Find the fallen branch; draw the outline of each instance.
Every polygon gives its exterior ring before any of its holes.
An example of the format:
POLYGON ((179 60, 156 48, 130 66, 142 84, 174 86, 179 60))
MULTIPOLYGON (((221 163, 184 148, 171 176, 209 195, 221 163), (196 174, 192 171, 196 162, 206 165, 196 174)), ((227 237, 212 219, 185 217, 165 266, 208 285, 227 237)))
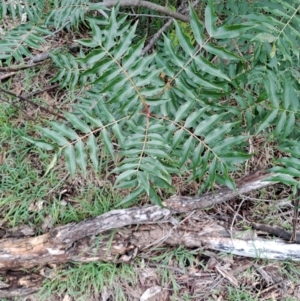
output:
POLYGON ((281 238, 287 241, 292 241, 292 240, 298 244, 300 243, 300 234, 295 235, 294 240, 293 237, 293 233, 285 230, 284 228, 277 226, 271 226, 263 224, 253 223, 252 222, 252 227, 257 230, 260 230, 272 235, 277 236, 275 237, 281 238))
POLYGON ((0 87, 0 92, 2 92, 9 95, 19 99, 24 102, 27 102, 43 111, 50 114, 62 119, 66 119, 65 118, 62 114, 56 113, 50 110, 45 107, 39 105, 32 101, 27 97, 21 96, 9 91, 4 89, 0 87))
POLYGON ((265 174, 247 178, 239 185, 237 192, 225 188, 219 190, 214 193, 208 193, 196 198, 191 198, 176 196, 164 202, 170 209, 155 206, 137 207, 125 209, 114 210, 97 217, 85 220, 77 224, 69 224, 52 229, 49 233, 39 236, 31 238, 11 239, 2 239, 0 242, 0 270, 28 268, 48 263, 67 262, 74 253, 70 251, 78 241, 87 237, 91 237, 112 229, 120 229, 126 226, 141 224, 166 223, 172 221, 172 215, 183 211, 187 212, 192 210, 206 208, 218 203, 224 202, 237 196, 241 193, 247 192, 271 185, 274 183, 262 181, 271 175, 265 174))
MULTIPOLYGON (((54 228, 48 233, 40 236, 15 239, 9 238, 0 240, 0 269, 7 285, 0 289, 0 297, 8 297, 10 293, 16 294, 14 288, 19 280, 15 278, 10 282, 9 278, 4 278, 8 271, 18 271, 22 269, 27 269, 52 263, 105 261, 120 262, 128 262, 143 250, 147 250, 151 247, 171 245, 176 246, 181 245, 187 247, 202 247, 244 256, 255 257, 261 256, 270 258, 300 260, 300 246, 278 242, 279 246, 267 240, 249 239, 232 239, 228 230, 214 223, 204 225, 198 222, 190 230, 173 218, 179 212, 186 212, 196 209, 210 207, 217 203, 225 202, 244 193, 274 184, 274 183, 263 181, 271 175, 259 173, 243 179, 238 185, 237 192, 225 188, 193 198, 176 196, 164 202, 169 208, 162 208, 158 206, 151 206, 114 210, 97 217, 85 220, 77 224, 70 224, 54 228), (130 228, 131 224, 136 226, 130 228), (271 249, 267 249, 270 244, 271 249)), ((28 293, 30 287, 30 292, 37 291, 42 283, 39 278, 33 277, 34 283, 30 284, 30 274, 23 291, 18 283, 18 294, 28 293)))
POLYGON ((240 195, 272 185, 272 183, 264 181, 272 175, 270 174, 266 174, 264 170, 259 170, 238 181, 237 191, 232 190, 228 188, 224 188, 216 190, 212 193, 207 193, 202 195, 198 197, 189 197, 175 196, 164 202, 164 205, 173 209, 179 212, 183 212, 206 208, 231 200, 240 195))
POLYGON ((105 1, 98 3, 108 8, 112 7, 118 4, 122 7, 142 7, 150 9, 168 16, 178 20, 181 21, 188 23, 190 20, 189 16, 186 16, 176 12, 174 12, 165 7, 156 4, 151 2, 146 1, 134 0, 105 0, 105 1))
MULTIPOLYGON (((142 51, 141 54, 141 56, 143 56, 153 47, 155 43, 166 29, 172 25, 173 21, 173 19, 170 19, 155 33, 149 42, 142 51)), ((190 8, 184 9, 184 4, 181 4, 177 11, 179 13, 186 13, 189 9, 190 8)), ((193 7, 195 7, 201 1, 197 0, 190 5, 193 7)))
MULTIPOLYGON (((290 260, 300 261, 300 245, 287 243, 281 240, 268 240, 255 237, 254 233, 251 233, 246 236, 241 232, 234 233, 235 238, 231 238, 229 231, 214 222, 205 225, 199 224, 192 229, 188 229, 184 226, 158 225, 143 225, 137 228, 127 228, 117 231, 106 231, 99 237, 94 236, 82 238, 67 249, 61 248, 61 246, 53 245, 47 249, 53 255, 39 253, 40 258, 39 263, 45 265, 49 261, 58 263, 70 261, 77 262, 85 262, 108 261, 117 263, 130 261, 140 252, 156 246, 183 246, 187 248, 198 248, 215 250, 242 256, 257 258, 263 258, 281 260, 291 259, 290 260)), ((35 273, 13 272, 11 270, 0 274, 5 280, 3 287, 0 286, 0 297, 20 296, 38 291, 42 284, 44 277, 35 273)), ((27 267, 33 264, 30 260, 33 254, 42 251, 42 247, 47 245, 46 234, 43 239, 33 240, 35 238, 25 239, 16 246, 10 251, 14 251, 15 264, 21 263, 17 257, 27 257, 27 267), (33 241, 36 245, 35 249, 31 249, 33 241)), ((24 260, 22 264, 24 267, 24 260)), ((34 264, 39 262, 35 261, 34 264)))

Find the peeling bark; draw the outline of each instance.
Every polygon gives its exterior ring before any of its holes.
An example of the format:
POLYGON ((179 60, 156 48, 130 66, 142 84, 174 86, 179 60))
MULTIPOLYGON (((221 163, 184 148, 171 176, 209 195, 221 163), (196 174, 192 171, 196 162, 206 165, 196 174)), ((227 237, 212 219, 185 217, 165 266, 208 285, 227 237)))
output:
POLYGON ((285 244, 281 241, 277 242, 250 238, 244 239, 232 239, 226 229, 214 223, 204 225, 199 223, 192 229, 188 229, 179 223, 175 224, 173 216, 179 212, 183 212, 210 207, 216 204, 227 201, 247 192, 271 185, 272 183, 263 181, 271 175, 258 174, 247 177, 240 182, 236 192, 226 188, 194 198, 181 197, 177 196, 163 202, 169 208, 163 208, 156 206, 137 207, 128 209, 114 210, 97 217, 85 220, 77 224, 70 224, 54 228, 49 233, 35 237, 28 237, 16 239, 8 238, 0 240, 0 271, 5 280, 4 285, 0 290, 0 297, 7 297, 11 292, 11 296, 27 294, 39 289, 42 283, 42 276, 22 275, 14 278, 8 277, 8 271, 17 273, 21 269, 27 269, 52 263, 105 261, 120 262, 128 262, 140 252, 150 247, 171 245, 175 246, 182 245, 188 248, 193 247, 200 247, 227 252, 243 256, 256 257, 260 254, 267 258, 286 259, 286 256, 295 260, 300 260, 300 249, 298 245, 285 244))

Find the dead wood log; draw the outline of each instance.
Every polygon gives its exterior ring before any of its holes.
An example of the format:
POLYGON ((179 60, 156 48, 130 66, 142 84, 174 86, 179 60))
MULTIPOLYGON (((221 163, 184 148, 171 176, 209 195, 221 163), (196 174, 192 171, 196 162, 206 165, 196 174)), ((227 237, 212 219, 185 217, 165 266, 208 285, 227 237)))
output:
MULTIPOLYGON (((140 250, 145 250, 152 246, 163 245, 182 245, 188 247, 201 247, 252 257, 258 255, 252 250, 258 250, 255 246, 255 240, 249 241, 238 241, 230 238, 228 231, 215 225, 210 229, 206 228, 204 232, 202 224, 198 229, 194 228, 189 230, 182 228, 181 224, 172 225, 172 216, 180 212, 186 212, 200 208, 210 207, 216 204, 227 201, 247 192, 274 184, 264 181, 270 174, 259 173, 248 177, 239 182, 237 191, 233 191, 226 188, 194 198, 180 197, 173 197, 163 203, 169 208, 162 208, 158 206, 151 206, 114 210, 97 217, 85 220, 77 224, 70 224, 54 228, 49 233, 35 237, 12 239, 8 238, 0 240, 0 270, 7 286, 0 289, 0 297, 7 297, 10 290, 16 295, 15 284, 19 282, 14 278, 13 283, 5 276, 8 271, 16 271, 45 265, 51 263, 63 263, 71 261, 80 262, 103 261, 126 262, 135 257, 140 250), (234 248, 246 250, 236 252, 234 248), (247 245, 250 252, 246 251, 247 245), (131 224, 136 226, 130 228, 131 224), (252 244, 254 249, 250 250, 252 244)), ((27 279, 23 292, 19 284, 18 288, 19 294, 28 293, 30 287, 32 291, 40 289, 40 282, 34 277, 33 285, 30 281, 30 275, 26 275, 27 279)), ((266 246, 261 243, 264 251, 266 246)))
MULTIPOLYGON (((106 231, 100 236, 85 237, 76 242, 69 250, 57 250, 61 252, 55 258, 49 258, 58 262, 63 262, 67 261, 80 262, 110 261, 118 263, 123 262, 127 262, 134 258, 139 252, 160 246, 177 246, 181 245, 188 248, 195 248, 216 250, 228 253, 255 258, 264 258, 282 260, 290 259, 300 261, 300 245, 287 243, 282 240, 271 240, 256 238, 254 233, 246 234, 239 232, 234 233, 234 238, 231 238, 228 230, 214 222, 204 225, 200 224, 192 229, 188 229, 183 226, 174 226, 167 224, 160 225, 154 224, 122 229, 118 231, 114 230, 106 231)), ((0 287, 0 297, 18 296, 31 293, 38 291, 42 284, 44 277, 35 273, 15 271, 4 271, 1 276, 5 279, 4 286, 0 287)), ((42 259, 41 263, 46 263, 42 259)))
POLYGON ((187 212, 191 210, 206 208, 222 202, 228 201, 242 193, 261 188, 273 183, 263 181, 271 175, 261 174, 257 175, 251 175, 240 183, 236 192, 226 188, 211 193, 205 194, 199 197, 190 198, 177 196, 172 198, 164 203, 169 209, 156 206, 137 207, 126 209, 114 210, 97 217, 85 220, 77 224, 69 224, 52 229, 49 233, 36 237, 16 239, 2 239, 0 242, 0 270, 28 268, 38 265, 42 265, 51 262, 65 262, 70 260, 70 251, 77 242, 86 237, 94 236, 111 229, 120 229, 126 226, 154 223, 165 223, 170 221, 173 214, 180 212, 187 212))

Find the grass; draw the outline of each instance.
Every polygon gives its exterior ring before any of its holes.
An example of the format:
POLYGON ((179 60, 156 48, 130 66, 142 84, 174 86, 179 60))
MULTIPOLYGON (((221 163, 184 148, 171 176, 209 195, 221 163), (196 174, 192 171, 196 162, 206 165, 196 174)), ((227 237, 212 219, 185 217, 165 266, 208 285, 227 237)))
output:
MULTIPOLYGON (((28 137, 33 130, 34 125, 29 122, 21 122, 15 119, 15 111, 5 105, 0 105, 0 137, 2 161, 0 165, 1 182, 0 203, 2 210, 2 224, 11 227, 29 223, 36 225, 42 222, 45 217, 49 214, 54 218, 54 224, 61 223, 77 222, 83 219, 101 214, 110 210, 120 201, 117 196, 114 196, 110 187, 102 186, 89 179, 82 179, 80 175, 76 178, 70 179, 67 172, 63 166, 59 165, 55 168, 46 176, 44 176, 45 171, 52 158, 52 154, 39 151, 23 138, 28 137)), ((97 176, 91 172, 91 176, 97 176)))
POLYGON ((39 294, 41 300, 47 300, 52 296, 54 292, 59 296, 67 294, 73 297, 77 300, 85 300, 92 295, 97 296, 106 288, 113 288, 116 300, 125 301, 126 298, 121 286, 121 283, 125 281, 134 285, 136 281, 135 274, 133 268, 125 264, 121 264, 118 268, 115 264, 109 263, 89 263, 85 264, 69 264, 69 268, 65 268, 59 273, 58 273, 54 279, 46 281, 43 288, 39 294))

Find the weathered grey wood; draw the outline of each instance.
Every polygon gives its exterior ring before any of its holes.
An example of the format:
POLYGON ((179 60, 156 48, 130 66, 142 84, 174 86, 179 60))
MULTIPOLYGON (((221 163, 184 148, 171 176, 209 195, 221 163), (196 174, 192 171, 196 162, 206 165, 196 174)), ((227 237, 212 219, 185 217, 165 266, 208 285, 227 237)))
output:
MULTIPOLYGON (((165 224, 159 225, 155 224, 123 229, 119 231, 112 230, 103 233, 98 237, 94 236, 83 238, 74 244, 71 249, 59 250, 59 246, 53 246, 52 251, 57 250, 57 256, 41 257, 41 263, 45 263, 50 261, 58 263, 67 261, 82 262, 104 261, 119 262, 127 262, 134 258, 138 253, 144 250, 149 250, 149 247, 164 246, 183 246, 187 248, 201 248, 215 250, 242 256, 257 258, 264 258, 282 260, 290 259, 291 260, 300 261, 300 244, 291 244, 282 240, 271 240, 256 238, 254 232, 246 235, 241 232, 233 233, 233 238, 230 237, 230 232, 223 227, 213 222, 207 225, 199 224, 190 229, 183 226, 173 226, 169 224, 165 224)), ((0 290, 0 298, 25 295, 37 291, 42 284, 43 276, 28 273, 24 275, 18 271, 14 276, 11 271, 1 273, 2 277, 6 280, 3 287, 0 290)), ((29 259, 32 255, 28 249, 26 253, 20 254, 23 249, 23 244, 20 244, 21 249, 18 256, 25 256, 29 259)))
POLYGON ((181 212, 185 212, 193 210, 200 209, 208 208, 213 206, 233 199, 243 194, 269 186, 275 184, 264 180, 272 176, 272 174, 267 174, 262 170, 260 170, 238 181, 237 191, 231 190, 227 188, 218 189, 213 192, 203 194, 198 197, 189 197, 175 196, 165 201, 163 204, 173 209, 181 212))
MULTIPOLYGON (((62 263, 70 261, 84 262, 99 261, 127 262, 137 255, 140 251, 154 246, 171 245, 182 245, 186 247, 202 247, 240 255, 254 257, 254 250, 265 250, 265 254, 271 256, 268 258, 284 259, 288 257, 294 260, 298 260, 297 252, 300 252, 295 245, 280 243, 280 253, 267 252, 268 241, 257 240, 259 244, 255 245, 257 239, 239 240, 232 240, 227 230, 215 224, 209 228, 199 224, 190 229, 185 228, 181 225, 171 224, 173 216, 180 212, 188 212, 192 210, 206 208, 232 199, 244 193, 274 184, 263 181, 271 175, 260 173, 244 178, 239 182, 237 191, 232 191, 226 188, 205 194, 199 197, 189 198, 177 196, 163 202, 169 208, 164 208, 157 206, 149 206, 115 210, 94 218, 88 219, 77 224, 70 224, 54 228, 49 233, 35 237, 27 237, 18 239, 8 238, 0 240, 0 271, 8 286, 0 288, 0 297, 16 296, 31 292, 40 287, 41 280, 35 282, 36 277, 30 282, 30 276, 27 277, 27 283, 23 290, 19 285, 18 290, 14 290, 14 281, 10 282, 10 278, 5 278, 5 271, 27 269, 52 263, 62 263), (135 227, 125 227, 135 225, 135 227)), ((273 242, 272 249, 278 249, 273 242)))

